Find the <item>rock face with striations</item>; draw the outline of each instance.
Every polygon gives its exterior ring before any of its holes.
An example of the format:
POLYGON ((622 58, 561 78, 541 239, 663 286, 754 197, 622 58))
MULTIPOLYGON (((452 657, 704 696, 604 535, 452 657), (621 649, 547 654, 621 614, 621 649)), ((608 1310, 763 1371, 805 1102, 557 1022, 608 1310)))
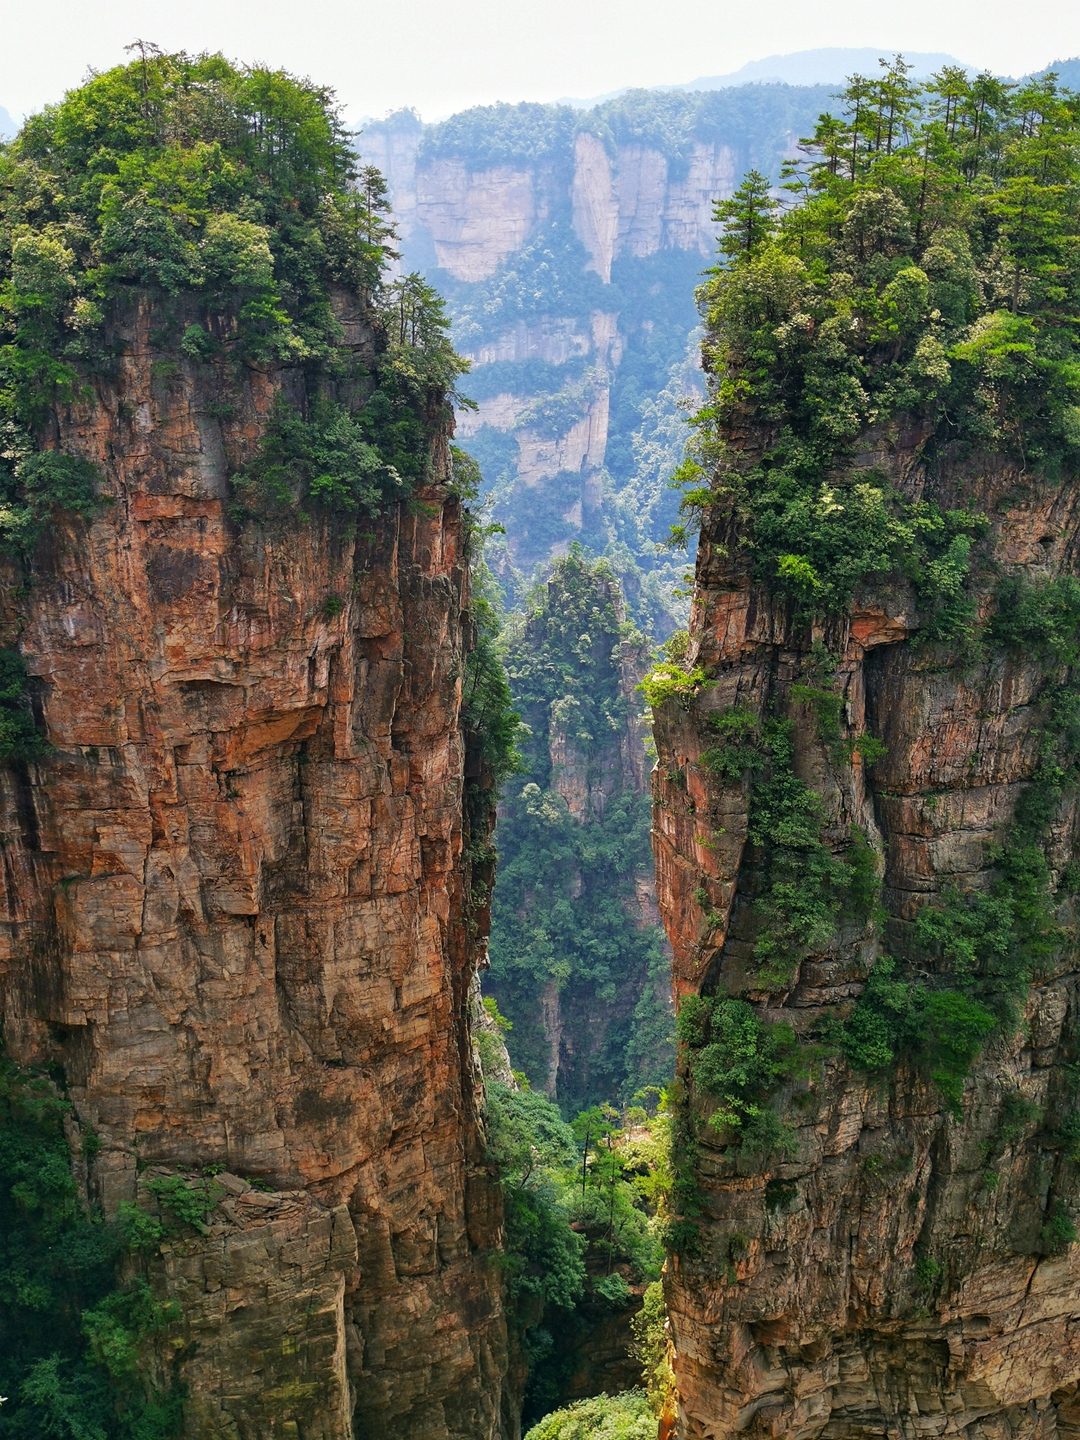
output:
MULTIPOLYGON (((654 543, 664 538, 675 511, 664 484, 677 461, 683 433, 680 400, 699 391, 698 375, 687 357, 696 320, 690 296, 715 240, 714 202, 730 193, 750 164, 774 175, 828 97, 815 88, 750 86, 709 95, 637 91, 582 112, 561 104, 478 107, 426 127, 408 110, 366 127, 357 139, 361 152, 388 177, 405 268, 421 270, 447 295, 455 323, 455 344, 475 365, 465 389, 479 404, 459 417, 459 438, 480 462, 507 540, 487 552, 503 583, 522 600, 534 565, 564 554, 576 538, 601 554, 613 542, 628 547, 642 573, 664 570, 665 595, 678 583, 676 568, 658 561, 654 543)), ((638 621, 664 634, 675 628, 673 618, 655 619, 630 585, 627 594, 638 621)))
MULTIPOLYGON (((77 1129, 99 1138, 84 1181, 109 1215, 157 1173, 220 1169, 206 1233, 169 1245, 150 1267, 154 1289, 181 1302, 167 1339, 187 1395, 186 1437, 407 1437, 411 1440, 486 1440, 501 1435, 506 1342, 498 1271, 489 1257, 501 1234, 498 1194, 483 1164, 467 1007, 479 942, 467 914, 460 675, 470 641, 468 573, 444 435, 420 503, 347 528, 318 519, 279 526, 233 523, 226 475, 252 455, 279 392, 303 401, 300 372, 253 366, 230 373, 161 350, 159 318, 148 300, 132 301, 113 326, 117 366, 88 399, 60 410, 55 444, 99 464, 108 501, 92 521, 59 525, 37 582, 4 616, 7 644, 17 643, 35 680, 50 750, 42 761, 3 770, 3 951, 0 979, 6 1049, 18 1063, 64 1067, 77 1129)), ((374 339, 354 301, 341 292, 334 302, 346 341, 361 355, 374 339)))
MULTIPOLYGON (((785 1116, 797 1136, 796 1154, 761 1166, 726 1148, 708 1124, 695 1123, 702 1249, 670 1260, 667 1283, 680 1405, 680 1436, 767 1436, 1072 1436, 1080 1419, 1079 1246, 1047 1244, 1047 1221, 1072 1202, 1071 1166, 1038 1119, 1068 1111, 1077 1050, 1078 976, 1069 942, 1031 988, 1019 1025, 996 1033, 977 1060, 957 1119, 924 1073, 903 1063, 892 1078, 867 1078, 828 1053, 785 1093, 785 1116)), ((658 717, 654 833, 660 905, 674 946, 676 993, 727 992, 764 1004, 763 1016, 805 1035, 829 1010, 842 1015, 859 992, 876 954, 903 952, 920 906, 949 887, 986 890, 999 843, 1038 764, 1045 672, 1032 660, 992 653, 963 664, 915 643, 916 599, 905 582, 858 591, 849 614, 809 634, 765 588, 753 583, 729 513, 710 511, 701 536, 690 656, 716 678, 687 711, 670 704, 658 717), (748 786, 719 787, 700 760, 716 736, 708 716, 733 706, 787 717, 794 725, 796 773, 823 797, 825 842, 842 847, 856 826, 884 859, 884 934, 872 922, 842 924, 830 945, 813 947, 780 994, 755 988, 751 958, 763 856, 748 839, 748 786), (839 656, 835 682, 847 734, 876 734, 889 749, 872 767, 842 760, 820 737, 815 709, 791 686, 804 679, 812 637, 839 656)), ((970 503, 993 518, 980 603, 985 613, 991 576, 998 567, 1039 580, 1074 568, 1080 523, 1074 482, 1033 482, 1014 466, 992 455, 937 469, 932 491, 943 507, 970 503)), ((910 497, 932 492, 917 433, 890 425, 866 437, 857 461, 910 497)), ((1052 874, 1061 875, 1075 851, 1077 809, 1067 802, 1054 821, 1046 851, 1052 874)))

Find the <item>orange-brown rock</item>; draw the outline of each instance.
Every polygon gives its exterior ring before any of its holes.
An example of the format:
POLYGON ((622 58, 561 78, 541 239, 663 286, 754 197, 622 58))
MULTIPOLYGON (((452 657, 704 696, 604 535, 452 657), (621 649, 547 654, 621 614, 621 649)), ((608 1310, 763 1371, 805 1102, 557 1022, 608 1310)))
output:
MULTIPOLYGON (((19 1063, 61 1065, 78 1127, 100 1137, 85 1183, 107 1213, 140 1195, 152 1172, 222 1168, 220 1200, 203 1235, 175 1241, 151 1269, 154 1286, 181 1304, 168 1336, 186 1392, 185 1436, 335 1440, 392 1434, 406 1440, 492 1440, 515 1429, 502 1413, 506 1347, 498 1267, 500 1200, 483 1161, 467 1008, 479 941, 468 913, 460 681, 470 633, 460 505, 448 488, 444 441, 419 504, 349 524, 302 518, 268 526, 231 519, 228 474, 253 451, 279 390, 302 400, 300 372, 202 366, 159 348, 162 317, 137 298, 116 325, 116 371, 60 416, 53 442, 100 464, 108 500, 93 521, 58 525, 22 599, 9 598, 4 624, 36 680, 51 752, 39 763, 3 771, 3 947, 0 976, 5 1045, 19 1063)), ((373 344, 362 314, 339 296, 343 332, 356 351, 373 344)))
MULTIPOLYGON (((1053 1253, 1044 1231, 1052 1201, 1076 1210, 1067 1163, 1039 1125, 1048 1101, 1060 1112, 1077 1048, 1079 991, 1073 943, 1031 990, 1021 1024, 990 1039, 966 1085, 963 1119, 953 1119, 931 1082, 907 1066, 877 1081, 852 1072, 833 1050, 781 1097, 799 1146, 791 1160, 761 1169, 693 1113, 702 1252, 671 1258, 666 1283, 676 1357, 680 1437, 790 1437, 795 1440, 954 1436, 975 1440, 1076 1435, 1080 1419, 1080 1244, 1053 1253), (1002 1130, 1003 1104, 1012 1095, 1031 1103, 1028 1123, 1002 1130)), ((915 641, 916 599, 903 581, 859 594, 851 616, 811 635, 751 582, 726 517, 707 515, 698 562, 690 654, 716 677, 685 712, 672 704, 658 717, 654 836, 660 905, 673 943, 676 993, 727 990, 746 996, 802 1034, 827 1006, 843 1014, 879 952, 903 953, 908 923, 921 902, 948 886, 985 887, 994 855, 1037 762, 1041 711, 1032 701, 1046 677, 1033 663, 989 648, 979 659, 948 657, 915 641), (714 737, 706 715, 734 704, 791 717, 797 737, 796 772, 824 798, 826 842, 841 850, 857 825, 884 859, 885 938, 872 923, 843 925, 826 948, 803 959, 789 987, 779 994, 754 989, 754 902, 760 859, 747 839, 748 784, 720 787, 698 763, 714 737), (820 737, 813 708, 792 695, 815 637, 841 656, 835 688, 843 694, 847 734, 868 731, 884 740, 889 754, 872 767, 843 761, 820 737)), ((1075 569, 1080 517, 1074 483, 1037 483, 998 461, 970 461, 934 482, 943 507, 964 501, 991 515, 994 565, 1044 577, 1075 569)), ((902 436, 876 437, 874 460, 906 494, 929 493, 929 480, 902 436)), ((1075 851, 1077 812, 1067 804, 1052 829, 1047 854, 1055 877, 1075 851)), ((990 567, 976 584, 984 607, 995 576, 990 567)))

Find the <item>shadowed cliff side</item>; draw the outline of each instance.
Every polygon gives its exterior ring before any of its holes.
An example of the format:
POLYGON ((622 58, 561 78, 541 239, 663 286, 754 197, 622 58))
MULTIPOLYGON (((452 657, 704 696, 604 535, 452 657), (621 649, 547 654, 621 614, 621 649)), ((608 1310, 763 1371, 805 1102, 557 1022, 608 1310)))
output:
MULTIPOLYGON (((129 1227, 120 1295, 150 1285, 155 1322, 127 1333, 135 1379, 93 1329, 94 1354, 125 1389, 107 1433, 127 1436, 133 1386, 180 1396, 185 1437, 303 1436, 473 1440, 517 1433, 503 1384, 507 1361, 500 1272, 501 1199, 483 1155, 468 1013, 490 882, 490 774, 463 723, 461 689, 473 641, 465 523, 449 452, 451 365, 431 298, 377 290, 384 221, 346 193, 347 162, 305 191, 287 177, 280 221, 274 218, 275 174, 327 128, 327 95, 263 72, 154 54, 94 81, 30 128, 9 168, 21 204, 41 174, 51 177, 54 221, 30 207, 9 217, 4 372, 9 454, 4 638, 25 660, 41 743, 8 743, 0 783, 3 837, 2 1035, 10 1060, 51 1069, 71 1106, 66 1122, 84 1205, 129 1227), (228 200, 182 192, 183 165, 209 144, 228 200), (91 133, 89 180, 64 149, 91 133), (94 343, 80 350, 80 312, 94 343)), ((39 1389, 23 1387, 16 1402, 32 1427, 39 1389)), ((5 1364, 26 1340, 11 1310, 5 1364)))
POLYGON ((690 645, 651 673, 659 761, 653 780, 659 903, 673 943, 680 1049, 668 1296, 679 1403, 664 1431, 689 1436, 1071 1436, 1077 1427, 1080 1153, 1077 1149, 1077 660, 1080 655, 1075 354, 1077 103, 1044 80, 1019 91, 948 72, 923 93, 895 66, 876 89, 853 81, 843 122, 823 121, 800 179, 805 201, 777 226, 762 177, 750 176, 729 207, 722 265, 702 291, 711 400, 700 416, 687 508, 702 517, 690 645))

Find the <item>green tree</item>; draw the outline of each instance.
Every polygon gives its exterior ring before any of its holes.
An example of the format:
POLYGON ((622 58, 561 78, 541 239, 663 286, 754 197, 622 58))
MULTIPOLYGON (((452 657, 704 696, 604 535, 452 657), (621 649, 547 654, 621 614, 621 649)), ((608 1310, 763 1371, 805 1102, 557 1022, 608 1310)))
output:
POLYGON ((557 1069, 557 1099, 570 1115, 587 1103, 628 1097, 642 1084, 667 1080, 672 1058, 665 949, 659 927, 641 921, 637 890, 651 875, 648 796, 642 792, 630 747, 640 743, 634 681, 646 659, 645 639, 624 621, 618 579, 604 562, 592 563, 575 547, 530 596, 525 614, 508 622, 503 639, 513 703, 525 724, 522 769, 506 786, 497 835, 500 856, 486 984, 514 1026, 510 1054, 535 1085, 545 1085, 557 1069), (543 1006, 562 1008, 563 1049, 554 1055, 543 1006), (576 797, 572 814, 565 795, 576 797))
POLYGON ((750 170, 730 199, 716 202, 713 218, 725 227, 719 246, 720 250, 731 262, 750 257, 773 232, 775 213, 780 203, 771 193, 769 179, 756 170, 750 170))

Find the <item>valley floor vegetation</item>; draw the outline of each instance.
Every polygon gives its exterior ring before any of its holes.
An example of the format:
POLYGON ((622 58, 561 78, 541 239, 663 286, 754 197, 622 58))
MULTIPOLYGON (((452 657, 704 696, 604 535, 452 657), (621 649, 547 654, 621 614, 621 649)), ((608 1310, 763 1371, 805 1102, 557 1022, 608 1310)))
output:
POLYGON ((664 1094, 652 1087, 620 1110, 605 1104, 590 1107, 566 1122, 555 1104, 521 1079, 513 1086, 488 1079, 485 1084, 488 1148, 504 1187, 508 1311, 529 1370, 523 1418, 525 1424, 552 1415, 591 1331, 611 1313, 623 1317, 628 1344, 642 1369, 642 1389, 627 1412, 639 1418, 647 1408, 653 1428, 669 1392, 660 1272, 663 1263, 669 1171, 669 1122, 664 1094))

